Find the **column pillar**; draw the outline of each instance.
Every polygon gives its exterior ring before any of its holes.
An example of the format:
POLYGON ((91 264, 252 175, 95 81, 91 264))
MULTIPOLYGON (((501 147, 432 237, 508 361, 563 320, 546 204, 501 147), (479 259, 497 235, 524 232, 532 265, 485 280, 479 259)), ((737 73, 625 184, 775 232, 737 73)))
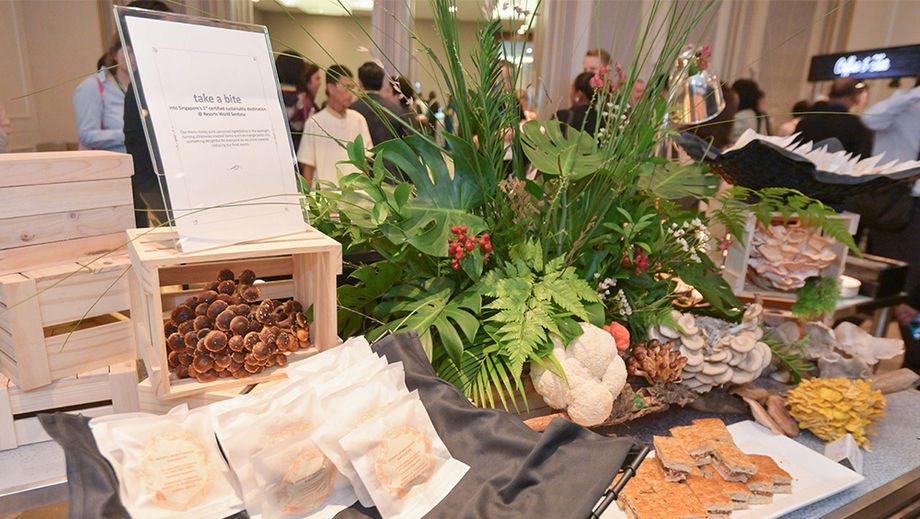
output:
POLYGON ((414 0, 374 0, 371 34, 373 44, 370 50, 372 56, 380 61, 388 74, 405 76, 411 79, 413 70, 411 31, 414 27, 414 0))

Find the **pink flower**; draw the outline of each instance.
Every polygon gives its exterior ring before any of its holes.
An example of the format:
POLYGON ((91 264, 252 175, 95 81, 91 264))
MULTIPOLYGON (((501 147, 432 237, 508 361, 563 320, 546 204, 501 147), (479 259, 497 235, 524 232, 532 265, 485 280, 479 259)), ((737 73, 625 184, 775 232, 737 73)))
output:
POLYGON ((589 84, 594 88, 600 88, 604 86, 604 79, 600 78, 598 74, 596 74, 589 80, 589 84))

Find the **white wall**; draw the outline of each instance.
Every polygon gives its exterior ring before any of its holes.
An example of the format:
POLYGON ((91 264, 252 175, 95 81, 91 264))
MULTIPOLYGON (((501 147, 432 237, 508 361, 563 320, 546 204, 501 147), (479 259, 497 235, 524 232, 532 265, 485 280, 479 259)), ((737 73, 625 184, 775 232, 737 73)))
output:
POLYGON ((5 106, 13 124, 13 131, 10 137, 10 149, 31 147, 40 142, 56 140, 77 141, 75 117, 71 102, 73 91, 79 80, 72 79, 94 72, 96 62, 103 52, 98 3, 92 0, 0 0, 0 79, 0 103, 5 106), (29 96, 23 99, 13 99, 25 95, 29 96))

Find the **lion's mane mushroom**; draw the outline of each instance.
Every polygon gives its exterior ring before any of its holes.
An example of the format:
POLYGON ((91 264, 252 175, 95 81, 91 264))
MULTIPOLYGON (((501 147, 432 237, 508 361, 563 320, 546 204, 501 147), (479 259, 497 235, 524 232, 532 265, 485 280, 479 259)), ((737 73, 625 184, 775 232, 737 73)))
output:
POLYGON ((567 349, 558 338, 553 337, 553 354, 562 366, 567 382, 558 375, 537 364, 532 364, 530 375, 536 391, 551 408, 566 410, 572 421, 584 426, 593 426, 604 422, 610 415, 615 400, 625 385, 627 373, 624 362, 618 354, 616 341, 609 332, 587 323, 580 323, 584 333, 574 340, 567 349))
POLYGON ((741 384, 755 380, 771 362, 772 356, 769 346, 761 340, 763 332, 760 326, 762 318, 762 306, 758 303, 752 303, 746 309, 740 325, 709 317, 695 317, 690 314, 683 314, 675 310, 672 315, 680 330, 663 326, 652 326, 648 332, 650 339, 664 342, 673 341, 675 349, 687 359, 682 375, 682 383, 699 393, 704 393, 715 387, 731 384, 741 384))

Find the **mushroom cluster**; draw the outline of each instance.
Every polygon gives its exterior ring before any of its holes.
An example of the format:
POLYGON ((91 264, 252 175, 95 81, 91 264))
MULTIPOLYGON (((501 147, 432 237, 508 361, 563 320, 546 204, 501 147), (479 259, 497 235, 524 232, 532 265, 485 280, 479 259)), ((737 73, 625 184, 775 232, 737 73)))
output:
POLYGON ((761 288, 788 291, 801 288, 808 277, 816 277, 836 259, 837 253, 832 249, 835 242, 832 238, 822 235, 819 230, 811 227, 772 225, 766 228, 758 222, 751 238, 752 247, 748 263, 748 279, 761 288))
POLYGON ((788 403, 791 415, 797 419, 801 427, 808 429, 819 438, 828 441, 833 441, 847 434, 851 434, 859 446, 869 449, 869 440, 867 436, 874 433, 868 429, 883 415, 887 402, 881 391, 873 390, 869 381, 841 378, 804 380, 788 393, 788 403))
POLYGON ((235 283, 233 271, 225 269, 218 274, 218 280, 209 284, 199 295, 189 297, 174 309, 164 324, 168 355, 168 365, 178 378, 194 378, 200 382, 210 382, 219 378, 244 378, 275 365, 287 365, 286 353, 310 347, 308 324, 301 304, 293 299, 282 303, 269 299, 261 300, 261 291, 254 283, 256 276, 252 270, 244 270, 235 283))
POLYGON ((737 324, 705 316, 698 317, 672 310, 672 316, 678 325, 678 329, 665 326, 652 326, 648 331, 649 338, 664 342, 673 341, 676 349, 687 361, 683 368, 682 383, 698 393, 704 393, 715 387, 730 384, 743 384, 755 380, 770 363, 772 356, 769 346, 761 340, 763 333, 761 326, 763 308, 758 302, 747 305, 741 323, 737 324))
POLYGON ((643 376, 651 385, 680 382, 682 371, 687 362, 687 358, 676 349, 673 341, 663 343, 657 339, 652 339, 646 343, 638 343, 634 345, 629 356, 626 361, 628 375, 643 376))

